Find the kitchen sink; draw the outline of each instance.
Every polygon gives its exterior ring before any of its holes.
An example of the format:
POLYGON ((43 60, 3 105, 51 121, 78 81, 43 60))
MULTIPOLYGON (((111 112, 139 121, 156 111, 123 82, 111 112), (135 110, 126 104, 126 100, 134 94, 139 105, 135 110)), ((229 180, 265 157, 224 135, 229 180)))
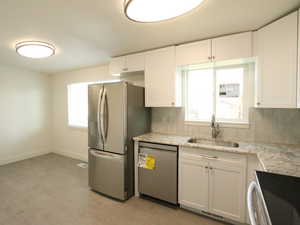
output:
POLYGON ((190 143, 195 143, 207 145, 211 145, 227 147, 231 147, 238 148, 239 146, 239 144, 235 142, 226 141, 218 140, 209 139, 197 138, 191 138, 191 139, 187 141, 190 143))

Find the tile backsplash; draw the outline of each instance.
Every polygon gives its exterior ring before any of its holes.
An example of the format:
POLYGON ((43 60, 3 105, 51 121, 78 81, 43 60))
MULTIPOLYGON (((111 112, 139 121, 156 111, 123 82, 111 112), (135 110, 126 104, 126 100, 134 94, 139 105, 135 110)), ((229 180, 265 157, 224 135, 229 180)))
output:
MULTIPOLYGON (((249 119, 250 124, 249 128, 221 128, 221 138, 226 140, 262 143, 300 144, 300 110, 294 109, 260 109, 250 108, 249 119)), ((184 108, 152 108, 152 132, 155 132, 171 134, 193 136, 207 138, 211 138, 211 130, 209 126, 191 125, 186 124, 184 120, 184 108)))

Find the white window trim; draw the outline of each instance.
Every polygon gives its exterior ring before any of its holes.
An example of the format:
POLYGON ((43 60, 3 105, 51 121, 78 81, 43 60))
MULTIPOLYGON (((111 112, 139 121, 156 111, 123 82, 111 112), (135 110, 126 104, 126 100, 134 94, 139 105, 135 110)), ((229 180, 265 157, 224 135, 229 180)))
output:
MULTIPOLYGON (((247 118, 247 121, 241 121, 239 120, 235 122, 234 120, 228 120, 220 119, 216 118, 216 122, 221 126, 219 127, 228 128, 250 128, 249 115, 249 109, 253 106, 254 100, 254 78, 255 66, 250 66, 250 64, 243 63, 239 64, 219 66, 216 68, 214 68, 213 76, 214 82, 213 90, 214 88, 214 93, 213 100, 214 98, 213 111, 215 114, 216 110, 216 73, 217 69, 230 68, 235 68, 243 66, 245 70, 245 76, 244 76, 247 80, 244 79, 244 92, 243 94, 245 101, 248 104, 243 104, 244 109, 243 110, 244 116, 242 117, 247 118)), ((184 69, 182 72, 184 84, 183 91, 183 96, 185 108, 187 108, 187 78, 189 69, 184 69)), ((206 126, 206 127, 211 125, 211 121, 191 121, 187 119, 187 110, 185 110, 185 114, 184 123, 187 125, 206 126)), ((214 66, 211 64, 207 64, 207 66, 202 66, 193 70, 195 70, 208 68, 212 68, 214 66)))
POLYGON ((68 128, 74 130, 83 131, 87 131, 88 129, 88 127, 86 126, 80 126, 72 125, 68 124, 68 128))
MULTIPOLYGON (((242 128, 246 129, 250 128, 250 123, 248 122, 242 123, 244 122, 235 122, 237 123, 231 122, 227 122, 217 121, 217 122, 221 128, 242 128)), ((211 126, 211 122, 203 121, 187 121, 187 119, 184 123, 186 124, 184 125, 201 126, 205 127, 209 127, 211 126)))

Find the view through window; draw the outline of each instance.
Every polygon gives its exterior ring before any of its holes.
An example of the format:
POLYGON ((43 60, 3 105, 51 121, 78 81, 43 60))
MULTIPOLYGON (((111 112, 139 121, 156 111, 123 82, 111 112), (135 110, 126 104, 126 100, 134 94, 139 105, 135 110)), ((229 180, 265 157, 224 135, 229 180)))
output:
POLYGON ((84 128, 88 127, 88 85, 98 83, 100 83, 115 82, 120 80, 109 80, 111 81, 97 82, 92 82, 76 83, 70 84, 67 86, 68 94, 68 125, 74 127, 80 127, 84 128))
POLYGON ((185 93, 186 121, 190 121, 209 122, 214 114, 218 122, 239 123, 248 123, 248 110, 251 105, 251 98, 246 89, 251 93, 252 85, 249 69, 252 64, 243 64, 239 65, 218 67, 212 67, 184 71, 186 84, 185 85, 185 93))
POLYGON ((88 85, 91 83, 74 83, 76 84, 72 84, 68 85, 68 124, 69 126, 80 127, 87 127, 88 123, 88 85))

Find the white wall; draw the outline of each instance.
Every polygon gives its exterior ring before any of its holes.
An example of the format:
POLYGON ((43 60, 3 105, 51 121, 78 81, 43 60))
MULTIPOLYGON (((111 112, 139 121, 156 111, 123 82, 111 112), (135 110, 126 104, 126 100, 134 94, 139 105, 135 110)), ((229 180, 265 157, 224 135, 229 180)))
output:
POLYGON ((49 75, 27 71, 26 70, 0 65, 0 134, 0 165, 47 153, 51 151, 51 128, 51 88, 49 75))
POLYGON ((72 83, 97 81, 102 80, 114 80, 117 78, 109 75, 108 66, 104 65, 85 69, 62 73, 55 74, 51 75, 52 77, 52 87, 53 95, 52 93, 53 118, 52 116, 53 124, 52 130, 53 136, 53 151, 57 153, 76 158, 83 160, 87 160, 88 140, 87 129, 81 128, 73 128, 68 126, 67 95, 67 85, 72 83))

